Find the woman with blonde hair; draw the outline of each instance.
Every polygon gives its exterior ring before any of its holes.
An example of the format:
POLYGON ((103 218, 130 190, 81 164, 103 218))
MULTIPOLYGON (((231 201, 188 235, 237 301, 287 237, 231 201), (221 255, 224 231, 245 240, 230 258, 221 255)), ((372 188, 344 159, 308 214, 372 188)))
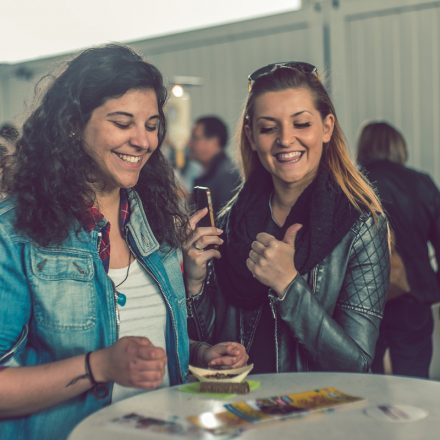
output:
MULTIPOLYGON (((249 75, 249 92, 241 124, 240 146, 245 183, 225 211, 220 223, 224 233, 214 267, 205 283, 206 268, 202 263, 197 266, 198 273, 189 289, 189 311, 192 316, 191 329, 199 338, 209 341, 236 340, 244 344, 255 367, 254 371, 259 373, 310 370, 369 371, 374 354, 388 284, 389 262, 387 222, 380 203, 370 186, 351 161, 335 110, 314 66, 301 62, 272 63, 249 75)), ((197 228, 192 239, 192 249, 187 256, 197 261, 209 245, 218 241, 203 228, 197 228)))

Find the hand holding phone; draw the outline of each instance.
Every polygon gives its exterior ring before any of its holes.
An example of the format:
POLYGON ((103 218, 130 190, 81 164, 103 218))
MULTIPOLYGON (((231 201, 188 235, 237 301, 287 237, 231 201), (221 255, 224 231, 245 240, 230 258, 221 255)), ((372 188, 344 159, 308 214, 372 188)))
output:
POLYGON ((184 253, 184 272, 186 286, 188 295, 196 295, 201 291, 207 272, 207 263, 212 259, 222 258, 218 248, 223 242, 219 235, 224 231, 215 227, 215 220, 210 191, 209 188, 197 186, 193 191, 193 207, 196 212, 190 217, 190 225, 192 232, 183 247, 184 253), (201 219, 202 213, 199 211, 206 207, 208 211, 201 219))

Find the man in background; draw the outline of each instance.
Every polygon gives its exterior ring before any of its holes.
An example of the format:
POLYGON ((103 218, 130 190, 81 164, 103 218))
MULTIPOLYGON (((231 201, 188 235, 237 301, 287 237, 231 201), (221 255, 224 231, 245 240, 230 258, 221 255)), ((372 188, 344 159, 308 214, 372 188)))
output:
POLYGON ((204 116, 197 119, 192 130, 192 134, 189 144, 190 155, 192 159, 198 162, 203 168, 202 174, 194 180, 194 186, 205 186, 210 188, 215 215, 219 212, 233 195, 241 181, 239 171, 225 151, 228 141, 228 131, 224 122, 219 118, 215 116, 204 116))

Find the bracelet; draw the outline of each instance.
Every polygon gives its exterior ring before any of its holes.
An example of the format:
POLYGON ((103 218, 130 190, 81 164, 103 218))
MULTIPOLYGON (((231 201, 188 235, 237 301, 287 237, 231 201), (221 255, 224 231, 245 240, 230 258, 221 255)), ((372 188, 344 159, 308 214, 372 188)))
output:
POLYGON ((270 295, 271 295, 274 297, 274 301, 279 302, 283 302, 287 295, 287 293, 294 283, 299 275, 299 273, 297 273, 297 274, 287 286, 283 291, 281 298, 271 287, 269 290, 270 295))
POLYGON ((97 386, 100 383, 96 381, 94 375, 93 375, 90 363, 90 356, 92 352, 87 352, 85 356, 85 370, 88 377, 93 387, 97 386))
POLYGON ((188 299, 193 298, 197 298, 201 296, 204 291, 205 286, 206 282, 206 277, 205 279, 202 283, 201 287, 197 293, 191 294, 188 291, 188 299))
POLYGON ((280 296, 279 300, 282 301, 286 298, 287 293, 295 281, 298 275, 298 272, 297 274, 288 285, 284 290, 281 297, 280 296))

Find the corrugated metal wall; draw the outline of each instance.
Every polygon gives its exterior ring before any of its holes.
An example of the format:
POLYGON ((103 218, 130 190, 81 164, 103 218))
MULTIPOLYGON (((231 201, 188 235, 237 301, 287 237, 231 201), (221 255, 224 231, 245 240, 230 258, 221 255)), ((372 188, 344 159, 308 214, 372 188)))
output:
POLYGON ((194 118, 204 114, 217 114, 224 118, 232 131, 234 130, 247 92, 247 75, 257 68, 274 61, 298 59, 322 64, 323 60, 322 51, 322 26, 317 26, 313 17, 314 13, 312 9, 296 13, 291 13, 199 31, 195 31, 155 41, 147 41, 135 45, 144 55, 160 68, 166 79, 172 83, 174 75, 184 75, 200 77, 202 82, 201 87, 190 87, 188 90, 191 97, 194 118))
MULTIPOLYGON (((194 119, 203 114, 217 114, 224 118, 233 133, 247 90, 247 77, 249 73, 261 66, 274 61, 294 59, 308 61, 321 66, 323 62, 322 16, 311 7, 301 11, 282 14, 199 30, 141 41, 130 44, 161 70, 166 80, 172 82, 176 75, 201 77, 202 85, 188 89, 192 102, 192 114, 194 119)), ((33 90, 35 82, 43 75, 49 72, 59 65, 65 56, 28 62, 13 66, 1 66, 6 89, 1 99, 5 103, 3 114, 0 113, 0 120, 12 120, 20 122, 33 102, 33 90), (16 76, 16 70, 20 65, 32 71, 34 75, 30 82, 16 76)))
POLYGON ((41 93, 36 92, 42 90, 47 82, 45 79, 58 70, 63 65, 65 60, 72 57, 72 55, 67 56, 61 56, 45 59, 41 59, 13 65, 0 65, 0 122, 5 121, 10 121, 20 125, 27 116, 41 93), (30 74, 30 77, 25 76, 30 74))
POLYGON ((334 29, 331 42, 332 66, 335 104, 352 145, 354 145, 361 124, 373 119, 383 119, 392 123, 403 132, 409 146, 409 164, 430 173, 440 185, 440 1, 414 1, 366 0, 342 2, 341 7, 331 13, 330 26, 334 29))

